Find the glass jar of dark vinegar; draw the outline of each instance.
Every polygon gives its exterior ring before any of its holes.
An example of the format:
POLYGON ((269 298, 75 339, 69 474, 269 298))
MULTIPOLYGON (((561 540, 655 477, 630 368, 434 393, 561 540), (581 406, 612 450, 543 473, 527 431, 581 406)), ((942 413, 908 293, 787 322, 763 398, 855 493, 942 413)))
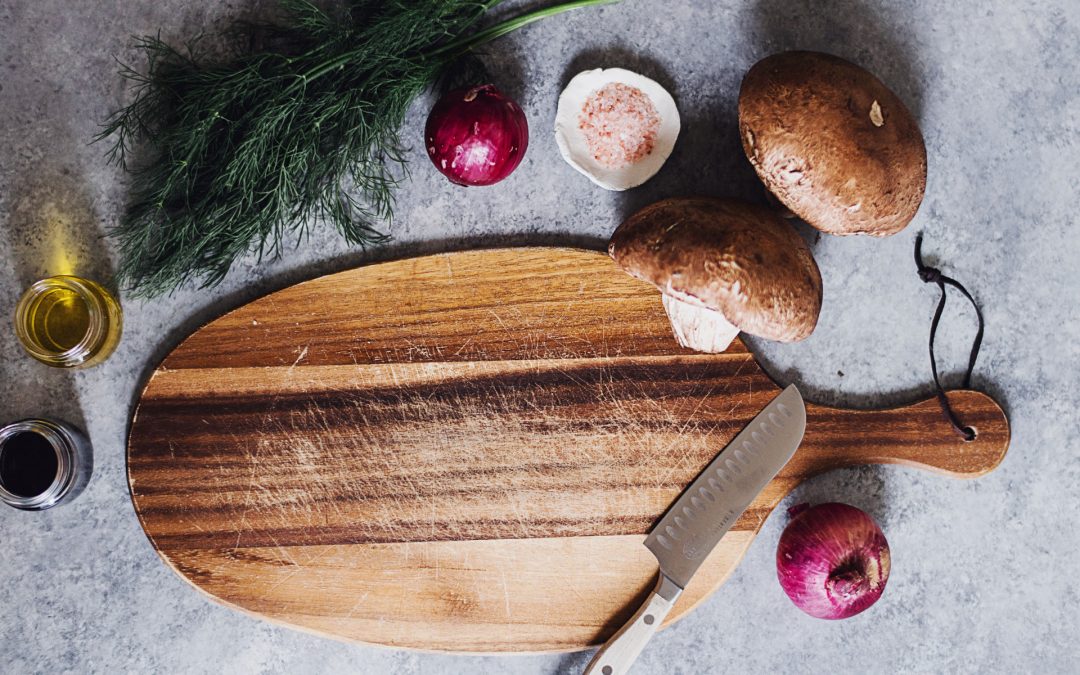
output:
POLYGON ((92 453, 89 441, 81 431, 66 422, 43 419, 26 419, 3 426, 0 430, 0 501, 22 510, 44 510, 75 498, 85 487, 92 471, 92 453))

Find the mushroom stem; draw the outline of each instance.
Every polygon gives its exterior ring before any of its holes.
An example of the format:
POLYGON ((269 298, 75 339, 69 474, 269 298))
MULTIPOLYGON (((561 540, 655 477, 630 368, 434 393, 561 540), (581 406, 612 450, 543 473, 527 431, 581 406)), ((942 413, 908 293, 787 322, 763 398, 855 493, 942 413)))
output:
POLYGON ((737 327, 731 324, 721 312, 685 302, 664 293, 662 299, 664 308, 669 318, 674 334, 681 346, 701 352, 718 353, 725 351, 740 331, 737 327))

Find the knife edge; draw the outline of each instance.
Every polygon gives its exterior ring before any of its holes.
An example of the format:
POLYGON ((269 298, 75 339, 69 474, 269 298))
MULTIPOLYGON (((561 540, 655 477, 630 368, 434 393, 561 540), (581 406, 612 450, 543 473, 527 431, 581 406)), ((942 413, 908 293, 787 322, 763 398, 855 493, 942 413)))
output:
POLYGON ((703 561, 761 491, 793 456, 803 437, 806 419, 805 405, 796 387, 791 384, 753 418, 709 463, 671 505, 651 530, 644 543, 657 558, 663 575, 683 589, 703 561))

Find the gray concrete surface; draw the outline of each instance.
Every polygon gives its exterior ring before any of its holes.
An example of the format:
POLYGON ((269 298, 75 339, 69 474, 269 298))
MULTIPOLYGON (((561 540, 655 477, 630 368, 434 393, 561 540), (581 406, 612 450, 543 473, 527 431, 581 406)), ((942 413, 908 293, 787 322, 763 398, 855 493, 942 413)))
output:
MULTIPOLYGON (((411 141, 414 176, 401 192, 393 244, 368 253, 345 245, 324 228, 276 263, 257 265, 247 259, 213 292, 185 291, 154 303, 125 299, 125 335, 117 353, 99 368, 73 374, 48 370, 21 354, 7 318, 0 327, 0 419, 55 415, 85 426, 95 445, 96 474, 79 501, 43 514, 0 510, 0 672, 252 673, 256 672, 549 673, 579 670, 589 654, 512 657, 460 657, 353 646, 270 625, 211 603, 161 564, 140 529, 127 496, 123 445, 130 408, 146 368, 201 322, 273 288, 382 257, 436 251, 494 241, 558 242, 600 247, 624 215, 662 196, 696 193, 762 198, 737 143, 735 102, 740 78, 755 59, 793 47, 828 50, 866 65, 899 93, 922 119, 930 160, 928 194, 916 222, 887 240, 823 237, 813 246, 825 280, 825 303, 817 333, 799 345, 754 344, 762 361, 781 382, 797 382, 812 400, 856 406, 900 403, 930 395, 926 337, 936 292, 917 280, 910 257, 914 235, 924 231, 928 256, 971 287, 984 306, 988 332, 975 383, 999 399, 1012 417, 1012 451, 996 473, 964 483, 901 468, 867 468, 822 475, 788 500, 840 500, 862 506, 878 517, 892 545, 895 570, 884 598, 874 609, 844 623, 813 620, 793 608, 776 583, 772 555, 785 517, 775 513, 730 581, 702 607, 651 643, 635 672, 1076 672, 1079 597, 1080 371, 1080 235, 1074 217, 1080 194, 1080 6, 1073 0, 997 3, 933 0, 724 0, 716 2, 626 0, 622 4, 549 21, 492 46, 488 60, 500 83, 521 100, 533 127, 532 143, 521 169, 497 188, 463 190, 450 185, 425 162, 419 135, 429 100, 418 101, 404 130, 411 141), (646 186, 623 195, 600 191, 560 160, 550 132, 560 85, 582 68, 604 65, 636 68, 670 86, 684 116, 684 133, 666 168, 646 186)), ((0 316, 10 317, 20 291, 34 279, 71 267, 85 276, 108 279, 117 254, 102 232, 116 221, 125 197, 123 178, 88 141, 105 115, 127 99, 112 58, 135 60, 127 36, 155 32, 176 41, 253 10, 246 0, 228 2, 0 0, 0 316)), ((942 327, 942 367, 955 384, 973 329, 973 315, 954 302, 942 327)))

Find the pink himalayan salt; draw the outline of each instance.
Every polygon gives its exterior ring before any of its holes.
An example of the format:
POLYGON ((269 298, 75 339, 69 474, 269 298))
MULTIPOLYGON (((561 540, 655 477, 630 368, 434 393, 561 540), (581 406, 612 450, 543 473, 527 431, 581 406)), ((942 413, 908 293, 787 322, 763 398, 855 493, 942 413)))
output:
POLYGON ((593 92, 585 102, 578 119, 579 127, 585 138, 590 153, 596 161, 607 168, 618 169, 637 162, 651 153, 654 147, 660 126, 660 118, 650 98, 639 89, 614 81, 593 92))

